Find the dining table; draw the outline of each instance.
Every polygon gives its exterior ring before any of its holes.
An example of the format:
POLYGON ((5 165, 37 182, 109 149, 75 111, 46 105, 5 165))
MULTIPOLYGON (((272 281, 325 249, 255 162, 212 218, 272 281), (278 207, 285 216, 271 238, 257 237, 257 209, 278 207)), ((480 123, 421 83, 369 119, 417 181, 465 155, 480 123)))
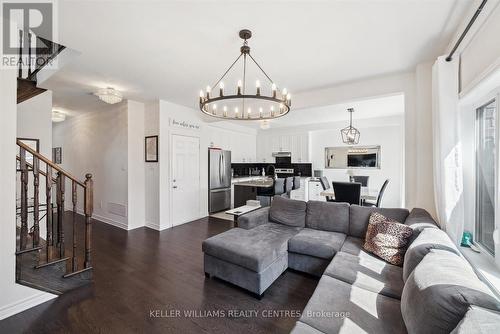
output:
MULTIPOLYGON (((376 201, 378 197, 379 191, 379 189, 375 189, 366 187, 361 187, 361 192, 360 196, 362 201, 368 200, 371 201, 376 201)), ((335 195, 334 191, 331 187, 330 189, 324 190, 320 193, 321 196, 330 197, 335 200, 335 195)))

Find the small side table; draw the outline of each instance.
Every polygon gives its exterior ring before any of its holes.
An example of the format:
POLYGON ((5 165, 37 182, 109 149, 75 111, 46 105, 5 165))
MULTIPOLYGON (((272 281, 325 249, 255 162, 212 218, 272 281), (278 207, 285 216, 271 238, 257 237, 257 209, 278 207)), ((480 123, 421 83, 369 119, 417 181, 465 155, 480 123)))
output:
POLYGON ((237 223, 238 217, 250 212, 254 211, 262 207, 261 205, 255 206, 248 205, 244 205, 227 211, 225 211, 225 213, 233 216, 234 226, 238 227, 237 223))

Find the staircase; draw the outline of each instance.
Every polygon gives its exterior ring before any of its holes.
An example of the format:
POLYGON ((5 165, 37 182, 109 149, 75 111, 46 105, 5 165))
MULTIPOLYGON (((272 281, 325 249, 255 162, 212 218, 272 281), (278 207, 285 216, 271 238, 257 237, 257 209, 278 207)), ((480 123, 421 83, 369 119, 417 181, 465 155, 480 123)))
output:
POLYGON ((16 223, 17 228, 16 261, 16 282, 40 290, 56 294, 61 294, 90 283, 92 279, 91 251, 91 243, 92 231, 91 218, 93 210, 93 183, 91 174, 85 175, 85 181, 81 181, 64 170, 50 160, 18 140, 19 154, 17 158, 18 186, 17 216, 16 223), (66 184, 70 190, 70 197, 71 210, 65 211, 66 199, 66 184), (83 197, 83 202, 79 201, 79 195, 83 197))
POLYGON ((34 36, 32 33, 19 30, 19 64, 17 84, 17 102, 18 104, 42 93, 47 90, 37 86, 37 76, 41 70, 51 63, 66 47, 38 36, 34 36), (34 51, 33 44, 37 45, 38 54, 33 54, 34 51), (28 57, 24 59, 23 55, 28 57), (35 65, 31 65, 34 61, 35 65))

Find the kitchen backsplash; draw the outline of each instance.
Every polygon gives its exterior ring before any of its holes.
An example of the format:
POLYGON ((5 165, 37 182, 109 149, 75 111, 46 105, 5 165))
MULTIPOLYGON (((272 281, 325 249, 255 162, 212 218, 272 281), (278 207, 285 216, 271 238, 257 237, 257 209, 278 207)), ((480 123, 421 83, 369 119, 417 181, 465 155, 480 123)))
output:
MULTIPOLYGON (((267 166, 276 164, 262 163, 232 163, 231 166, 234 172, 234 176, 242 176, 257 175, 261 175, 262 168, 266 169, 267 166)), ((312 163, 292 163, 290 167, 294 169, 294 175, 297 176, 309 177, 312 176, 312 163)))

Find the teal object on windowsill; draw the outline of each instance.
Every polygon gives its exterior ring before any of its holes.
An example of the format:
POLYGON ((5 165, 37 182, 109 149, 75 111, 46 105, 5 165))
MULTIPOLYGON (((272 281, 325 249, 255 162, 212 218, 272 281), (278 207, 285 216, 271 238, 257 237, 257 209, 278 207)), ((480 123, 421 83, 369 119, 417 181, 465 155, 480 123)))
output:
POLYGON ((472 241, 473 243, 473 238, 472 233, 465 231, 463 234, 461 242, 461 246, 467 247, 471 247, 472 241))

